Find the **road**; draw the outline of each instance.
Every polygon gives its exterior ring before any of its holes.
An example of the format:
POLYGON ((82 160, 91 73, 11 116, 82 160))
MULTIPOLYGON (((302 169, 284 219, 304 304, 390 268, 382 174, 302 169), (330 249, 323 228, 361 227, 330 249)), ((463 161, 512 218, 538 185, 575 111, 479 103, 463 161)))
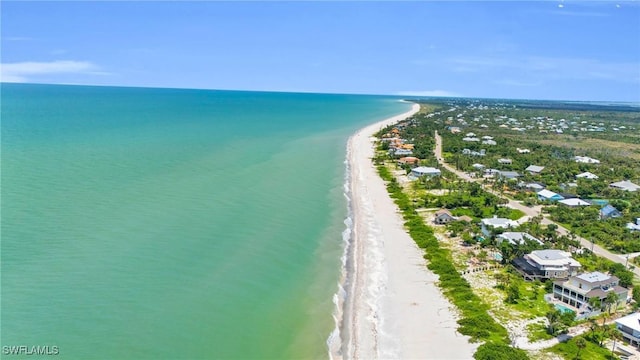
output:
MULTIPOLYGON (((445 162, 442 156, 442 138, 435 130, 435 144, 434 154, 440 166, 455 174, 459 177, 470 182, 480 182, 482 179, 473 178, 466 173, 456 169, 445 162)), ((575 236, 580 242, 583 247, 588 249, 592 249, 595 254, 615 262, 620 263, 626 266, 628 262, 627 255, 614 254, 584 238, 575 236)), ((529 207, 522 204, 521 202, 510 199, 492 189, 484 189, 487 191, 508 201, 508 207, 522 211, 526 216, 531 217, 540 215, 542 206, 529 207)), ((549 225, 554 223, 558 228, 558 234, 569 236, 570 231, 559 224, 543 216, 541 224, 549 225)), ((634 267, 632 270, 636 277, 640 277, 640 268, 634 267)), ((639 255, 638 252, 633 254, 628 254, 629 259, 639 255)))

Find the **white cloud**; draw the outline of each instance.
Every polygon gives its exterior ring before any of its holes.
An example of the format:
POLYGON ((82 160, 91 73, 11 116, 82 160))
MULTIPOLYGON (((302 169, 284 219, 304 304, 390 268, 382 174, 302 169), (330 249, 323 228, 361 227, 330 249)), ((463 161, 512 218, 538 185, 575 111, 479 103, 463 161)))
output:
POLYGON ((443 90, 422 90, 418 91, 401 91, 397 93, 397 95, 406 96, 420 96, 441 97, 460 97, 461 95, 457 93, 449 91, 443 90))
POLYGON ((99 71, 99 67, 90 62, 81 61, 59 60, 61 61, 43 62, 29 62, 7 63, 0 64, 0 81, 5 82, 29 82, 33 76, 56 74, 81 74, 102 75, 107 74, 99 71))

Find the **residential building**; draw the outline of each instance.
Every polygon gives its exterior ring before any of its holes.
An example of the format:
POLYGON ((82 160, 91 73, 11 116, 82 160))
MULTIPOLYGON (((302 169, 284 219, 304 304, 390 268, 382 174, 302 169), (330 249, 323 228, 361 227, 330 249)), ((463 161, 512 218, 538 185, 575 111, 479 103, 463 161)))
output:
POLYGON ((616 327, 621 333, 624 339, 632 345, 636 347, 640 347, 640 313, 637 312, 615 320, 616 327))
POLYGON ((601 220, 611 218, 616 218, 622 216, 622 213, 617 209, 611 205, 607 205, 602 208, 601 209, 599 213, 599 217, 601 220))
POLYGON ((630 181, 624 180, 626 181, 621 181, 612 183, 608 186, 615 188, 625 191, 634 192, 640 189, 640 186, 630 181))
POLYGON ((472 165, 473 168, 479 170, 481 170, 485 168, 486 167, 482 164, 476 163, 472 165))
POLYGON ((576 162, 581 163, 594 164, 598 164, 601 162, 598 160, 590 157, 584 156, 575 156, 574 158, 576 162))
POLYGON ((509 242, 512 245, 519 245, 524 244, 528 241, 536 242, 541 245, 543 245, 543 242, 527 233, 523 232, 505 232, 496 236, 496 242, 499 244, 505 241, 509 242))
POLYGON ((516 179, 521 176, 518 172, 512 171, 499 171, 498 173, 499 177, 502 177, 510 180, 512 179, 516 179))
POLYGON ((635 224, 631 222, 626 224, 626 228, 632 231, 640 231, 640 218, 636 218, 635 224))
POLYGON ((541 173, 544 168, 543 166, 531 165, 524 170, 534 175, 541 173))
POLYGON ((494 140, 484 140, 480 143, 486 145, 493 145, 493 146, 497 145, 497 142, 494 140))
POLYGON ((498 158, 498 163, 503 164, 508 164, 508 165, 512 164, 512 160, 507 158, 500 158, 499 160, 498 158))
POLYGON ((544 201, 557 201, 562 200, 565 198, 559 194, 556 193, 546 189, 543 189, 537 193, 538 197, 539 200, 544 201))
POLYGON ((513 264, 526 280, 545 279, 561 279, 576 275, 581 266, 579 262, 572 258, 570 253, 560 250, 549 249, 545 250, 536 250, 522 257, 513 260, 513 264))
POLYGON ((449 210, 445 209, 440 209, 442 210, 438 210, 435 214, 434 223, 439 224, 446 224, 453 221, 457 220, 457 218, 453 216, 449 210))
POLYGON ((590 172, 584 172, 575 176, 577 178, 591 179, 590 180, 594 179, 598 179, 599 177, 596 175, 590 172))
POLYGON ((415 157, 403 157, 398 160, 398 165, 407 165, 405 164, 413 165, 417 165, 419 162, 421 160, 415 157))
POLYGON ((599 298, 602 304, 610 292, 614 292, 621 302, 626 302, 628 295, 628 289, 619 286, 619 279, 615 276, 608 275, 601 272, 596 271, 589 273, 584 273, 576 276, 572 276, 565 280, 558 280, 554 281, 553 292, 554 299, 561 301, 579 310, 597 310, 589 308, 589 300, 593 298, 599 298))
POLYGON ((517 149, 518 153, 522 154, 529 153, 530 153, 530 150, 525 148, 524 149, 518 148, 517 149))
POLYGON ((578 198, 572 198, 566 199, 566 198, 557 202, 560 204, 562 204, 570 207, 589 206, 592 204, 588 202, 578 198))
POLYGON ((545 188, 543 184, 532 182, 534 183, 530 183, 524 184, 524 186, 525 188, 536 192, 543 190, 545 188))
POLYGON ((503 218, 499 218, 495 216, 491 218, 486 218, 481 220, 481 229, 482 233, 486 236, 491 236, 491 230, 496 229, 505 229, 514 228, 518 226, 517 222, 509 219, 503 218))
POLYGON ((426 176, 432 177, 441 175, 441 171, 439 169, 431 167, 427 167, 421 166, 422 167, 417 167, 411 170, 411 171, 410 175, 417 178, 419 177, 426 176))
POLYGON ((463 141, 468 142, 479 142, 480 140, 479 138, 471 137, 466 137, 462 138, 463 141))
POLYGON ((390 149, 389 152, 391 155, 400 156, 404 156, 411 155, 413 154, 412 150, 405 149, 399 148, 393 148, 395 149, 390 149))

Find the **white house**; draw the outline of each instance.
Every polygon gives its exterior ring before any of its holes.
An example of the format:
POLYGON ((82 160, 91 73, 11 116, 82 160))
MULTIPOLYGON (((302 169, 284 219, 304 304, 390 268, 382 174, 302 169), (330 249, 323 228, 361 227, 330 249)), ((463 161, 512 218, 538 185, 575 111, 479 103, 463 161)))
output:
POLYGON ((581 266, 579 262, 572 258, 570 253, 560 250, 548 249, 546 250, 536 250, 522 257, 514 259, 513 263, 516 268, 527 280, 567 278, 569 276, 576 275, 581 266))
POLYGON ((594 164, 598 164, 601 162, 598 160, 590 157, 584 156, 575 156, 574 158, 576 162, 581 163, 594 164))
POLYGON ((598 179, 598 176, 590 172, 584 172, 575 176, 577 178, 581 178, 593 180, 594 179, 598 179))
POLYGON ((476 163, 472 165, 473 168, 479 170, 481 170, 485 168, 486 167, 482 164, 476 163))
POLYGON ((537 193, 538 197, 539 200, 544 201, 555 201, 562 200, 565 198, 564 197, 558 194, 547 189, 543 189, 537 193))
POLYGON ((420 166, 415 168, 411 170, 410 176, 417 178, 424 176, 434 177, 435 176, 441 176, 441 172, 438 168, 420 166))
POLYGON ((637 218, 635 223, 631 223, 631 222, 626 224, 626 228, 632 231, 640 231, 640 218, 637 218))
POLYGON ((544 168, 543 166, 531 165, 524 170, 529 172, 532 174, 539 174, 544 168))
POLYGON ((558 203, 561 204, 571 207, 588 206, 592 204, 588 202, 578 198, 569 198, 571 199, 567 199, 559 200, 558 203))
POLYGON ((480 140, 479 138, 471 137, 466 137, 462 138, 463 141, 468 142, 479 142, 480 140))
POLYGON ((640 313, 637 312, 615 320, 616 327, 621 333, 624 339, 629 342, 633 346, 640 347, 640 313))
POLYGON ((512 160, 510 159, 504 158, 500 158, 499 160, 498 158, 498 163, 503 164, 512 164, 512 160))
POLYGON ((630 181, 626 180, 625 181, 621 181, 612 183, 608 186, 615 188, 625 191, 634 192, 640 189, 640 186, 630 181))
POLYGON ((566 280, 554 281, 553 292, 554 299, 559 300, 578 309, 587 310, 589 306, 589 300, 592 298, 598 298, 602 303, 610 292, 615 292, 620 302, 626 302, 628 295, 628 289, 619 286, 619 279, 615 276, 608 275, 601 272, 596 271, 589 273, 585 273, 576 276, 572 276, 566 280))
POLYGON ((497 142, 493 140, 483 140, 481 143, 485 145, 497 145, 497 142))
POLYGON ((530 150, 525 148, 524 149, 518 148, 517 149, 518 153, 522 154, 529 153, 530 153, 530 150))
POLYGON ((543 242, 527 233, 523 232, 505 232, 496 236, 496 241, 499 245, 502 241, 506 241, 513 245, 519 245, 523 244, 527 241, 531 241, 536 242, 541 245, 543 245, 543 242))
POLYGON ((491 236, 491 229, 499 228, 502 229, 506 229, 519 226, 517 222, 509 219, 503 218, 499 218, 495 216, 491 218, 486 218, 481 220, 481 229, 482 233, 486 236, 491 236))

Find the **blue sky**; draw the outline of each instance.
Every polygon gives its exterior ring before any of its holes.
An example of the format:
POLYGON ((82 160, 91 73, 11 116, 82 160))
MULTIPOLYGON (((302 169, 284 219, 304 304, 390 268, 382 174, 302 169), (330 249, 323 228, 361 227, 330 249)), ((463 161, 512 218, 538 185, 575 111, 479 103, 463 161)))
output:
POLYGON ((251 90, 383 94, 450 95, 472 97, 623 101, 640 102, 640 2, 577 2, 568 0, 536 2, 511 1, 437 2, 349 2, 333 1, 311 2, 33 2, 1 1, 1 81, 24 82, 251 90))

